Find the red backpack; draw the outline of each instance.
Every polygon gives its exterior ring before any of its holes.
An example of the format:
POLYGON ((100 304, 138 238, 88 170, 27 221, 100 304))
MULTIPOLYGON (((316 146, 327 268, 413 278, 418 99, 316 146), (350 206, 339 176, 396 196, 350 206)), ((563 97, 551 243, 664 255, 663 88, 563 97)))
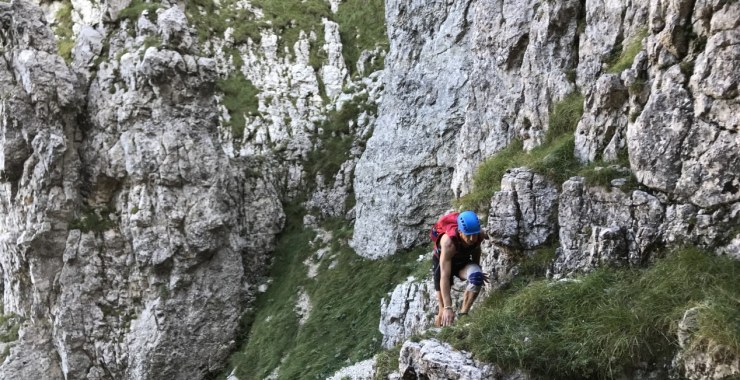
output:
POLYGON ((439 252, 438 243, 442 235, 446 234, 452 237, 457 236, 457 219, 460 212, 455 212, 444 215, 440 218, 432 227, 430 231, 430 238, 434 244, 434 255, 438 256, 439 252))

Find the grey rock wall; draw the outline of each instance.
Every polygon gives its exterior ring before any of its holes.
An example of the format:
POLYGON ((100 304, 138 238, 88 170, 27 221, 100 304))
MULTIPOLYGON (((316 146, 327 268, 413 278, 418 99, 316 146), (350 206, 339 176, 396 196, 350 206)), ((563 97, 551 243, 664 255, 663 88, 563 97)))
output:
POLYGON ((650 188, 673 194, 677 199, 706 208, 729 204, 739 199, 740 171, 737 107, 739 93, 732 89, 740 76, 740 70, 733 62, 740 52, 734 42, 740 34, 738 19, 740 8, 737 3, 696 3, 692 14, 691 2, 680 2, 667 7, 651 9, 651 35, 647 39, 648 69, 651 85, 651 94, 640 116, 627 130, 631 166, 640 181, 650 188), (689 28, 705 46, 702 51, 695 45, 701 42, 686 40, 684 32, 678 32, 676 28, 689 28))
POLYGON ((24 317, 19 340, 0 369, 0 377, 13 379, 64 378, 117 379, 200 378, 220 370, 233 347, 240 318, 267 263, 267 255, 284 219, 276 190, 269 179, 251 175, 262 164, 245 158, 229 159, 219 141, 217 109, 213 101, 216 66, 214 60, 191 54, 192 44, 183 13, 175 8, 161 13, 150 33, 162 40, 162 46, 145 48, 141 40, 120 36, 131 50, 97 67, 96 75, 74 74, 57 54, 53 38, 38 8, 22 1, 0 6, 3 54, 0 75, 3 144, 0 261, 2 266, 5 310, 24 317))
POLYGON ((553 273, 566 274, 573 270, 586 270, 603 264, 608 265, 637 266, 646 262, 653 246, 660 238, 660 227, 663 216, 663 207, 658 199, 642 191, 637 191, 627 194, 617 189, 588 188, 579 176, 564 183, 558 212, 560 229, 560 246, 553 273))
POLYGON ((387 299, 381 300, 381 313, 379 329, 383 337, 381 344, 383 348, 389 349, 415 334, 421 333, 433 325, 438 306, 436 292, 432 281, 419 281, 412 279, 408 279, 403 283, 397 286, 387 299))
POLYGON ((737 90, 738 67, 730 62, 738 56, 733 40, 737 34, 737 4, 721 2, 630 3, 589 1, 584 3, 533 3, 528 6, 503 2, 476 2, 446 6, 433 3, 418 20, 408 21, 402 16, 414 7, 414 2, 389 2, 387 12, 393 42, 387 59, 389 88, 381 104, 381 117, 356 170, 357 226, 353 245, 360 254, 373 258, 387 255, 426 239, 422 232, 446 206, 444 199, 469 192, 472 173, 479 162, 505 146, 514 136, 523 140, 527 149, 539 144, 547 128, 548 108, 577 87, 586 95, 585 112, 577 128, 575 155, 584 162, 600 160, 613 161, 626 154, 640 183, 661 194, 663 205, 690 203, 703 209, 719 207, 729 212, 738 195, 737 90), (635 42, 644 46, 630 68, 620 73, 605 73, 614 51, 635 42), (453 107, 434 99, 443 88, 459 90, 447 93, 447 99, 456 99, 453 107), (423 73, 433 67, 442 79, 428 83, 423 73), (460 54, 454 64, 446 64, 446 53, 453 51, 460 54), (468 80, 463 87, 447 84, 462 76, 468 80), (447 126, 449 132, 434 133, 430 125, 447 126), (455 122, 451 117, 464 111, 464 121, 455 122), (406 136, 413 136, 420 144, 411 147, 406 136), (448 47, 451 36, 458 36, 454 46, 448 47), (440 49, 444 54, 423 55, 440 49), (460 45, 470 47, 464 51, 454 50, 460 45))
POLYGON ((508 373, 493 365, 480 362, 473 359, 470 353, 455 350, 447 344, 431 339, 416 342, 406 341, 401 349, 399 360, 399 369, 404 379, 408 378, 413 379, 481 379, 524 380, 530 378, 526 374, 519 372, 508 373))
POLYGON ((528 149, 540 144, 547 128, 549 105, 572 92, 575 84, 568 78, 577 63, 577 17, 582 11, 580 2, 532 2, 526 5, 515 2, 425 2, 423 11, 416 10, 418 3, 405 1, 386 3, 386 10, 391 46, 386 62, 388 74, 386 92, 380 105, 380 115, 373 135, 356 169, 357 226, 353 246, 364 257, 382 257, 423 240, 422 227, 431 224, 453 195, 461 195, 470 190, 472 175, 478 163, 504 147, 515 137, 520 138, 528 149), (394 227, 381 231, 379 226, 388 224, 394 227), (412 12, 425 16, 408 19, 412 12))
POLYGON ((352 246, 362 256, 376 258, 390 255, 398 249, 407 248, 419 242, 423 234, 420 227, 438 215, 446 206, 452 194, 449 186, 454 165, 455 147, 454 136, 464 123, 464 111, 468 102, 470 59, 468 48, 469 39, 468 26, 473 16, 473 1, 386 1, 386 20, 391 47, 386 62, 385 88, 373 134, 355 169, 356 219, 352 246))
POLYGON ((514 168, 504 174, 501 184, 501 189, 492 197, 487 224, 487 232, 492 242, 496 244, 518 249, 532 249, 543 245, 550 241, 557 231, 557 214, 558 192, 554 184, 543 176, 535 173, 525 168, 514 168))

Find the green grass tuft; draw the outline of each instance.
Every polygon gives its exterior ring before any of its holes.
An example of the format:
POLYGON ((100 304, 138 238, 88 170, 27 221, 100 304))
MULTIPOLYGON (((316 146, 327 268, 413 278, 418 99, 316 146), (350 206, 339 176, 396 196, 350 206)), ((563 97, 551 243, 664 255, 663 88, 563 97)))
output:
POLYGON ((237 6, 237 0, 228 0, 220 1, 218 7, 213 0, 193 0, 186 3, 185 12, 190 22, 197 31, 200 43, 204 42, 213 37, 223 37, 224 33, 228 27, 232 27, 234 31, 232 36, 236 45, 246 43, 249 38, 256 43, 261 42, 261 35, 259 30, 267 26, 264 22, 256 20, 254 14, 250 11, 237 6))
POLYGON ((574 154, 575 145, 573 133, 583 111, 583 97, 578 93, 574 93, 554 105, 550 117, 549 125, 543 144, 529 152, 522 151, 522 142, 515 139, 510 145, 483 162, 476 171, 473 178, 473 191, 454 202, 457 207, 482 211, 487 210, 491 198, 496 191, 500 190, 501 179, 508 169, 519 167, 527 167, 541 174, 545 175, 557 183, 561 183, 577 173, 580 165, 574 154))
POLYGON ((546 274, 548 269, 556 257, 556 250, 559 245, 554 242, 531 252, 533 253, 523 256, 519 261, 519 276, 530 277, 544 277, 546 274))
MULTIPOLYGON (((379 46, 384 50, 388 50, 389 44, 386 32, 385 21, 385 5, 383 0, 348 0, 341 3, 336 16, 336 21, 340 26, 340 36, 343 46, 343 54, 345 62, 351 74, 356 73, 356 67, 360 54, 365 50, 372 50, 379 46)), ((366 74, 378 69, 378 67, 372 67, 366 74)), ((378 60, 381 68, 383 64, 382 60, 378 60)))
POLYGON ((217 86, 224 94, 223 103, 229 112, 231 118, 228 124, 231 127, 233 139, 239 140, 243 137, 246 124, 246 117, 259 115, 259 100, 257 96, 260 92, 241 72, 237 72, 228 78, 217 82, 217 86))
POLYGON ((264 13, 266 21, 271 22, 269 24, 276 34, 280 36, 279 46, 281 50, 286 47, 292 49, 298 38, 301 31, 308 33, 312 31, 323 38, 323 27, 321 18, 332 19, 332 15, 327 1, 319 0, 254 0, 251 4, 262 9, 264 13))
POLYGON ((109 218, 112 211, 106 208, 100 209, 94 209, 90 208, 85 210, 83 215, 78 218, 71 221, 68 228, 71 230, 77 229, 84 233, 89 232, 94 232, 98 233, 103 232, 112 228, 115 226, 115 222, 109 218))
POLYGON ((133 0, 128 7, 120 11, 119 16, 119 20, 130 20, 132 24, 135 24, 142 13, 147 12, 147 17, 151 22, 156 22, 157 16, 156 12, 159 8, 163 8, 163 5, 159 3, 154 3, 146 2, 142 0, 133 0))
POLYGON ((600 162, 595 162, 586 166, 579 171, 578 175, 583 176, 585 180, 586 185, 590 187, 603 187, 608 189, 611 188, 611 181, 620 178, 625 178, 626 180, 625 184, 619 188, 626 192, 639 188, 639 183, 633 173, 626 167, 600 162))
POLYGON ((606 72, 611 73, 619 73, 628 68, 630 68, 635 58, 642 48, 642 41, 648 34, 648 28, 643 28, 625 45, 617 47, 607 63, 608 65, 606 72))
POLYGON ((158 49, 162 46, 162 41, 156 36, 148 36, 144 39, 143 44, 143 51, 145 51, 150 47, 154 47, 158 49))
POLYGON ((486 210, 491 198, 496 191, 500 190, 500 183, 503 176, 509 168, 517 167, 526 155, 522 148, 522 144, 520 140, 514 140, 508 146, 480 164, 475 173, 473 179, 473 188, 471 192, 456 201, 457 206, 465 209, 486 210))
POLYGON ((578 122, 583 114, 583 108, 584 98, 582 94, 578 92, 574 92, 569 95, 560 101, 554 104, 549 115, 548 128, 544 140, 545 144, 551 143, 556 139, 561 136, 574 133, 578 122))
POLYGON ((675 334, 677 324, 687 309, 704 302, 709 305, 702 314, 697 341, 714 341, 727 345, 732 354, 739 355, 740 317, 738 310, 740 263, 730 259, 711 255, 693 248, 684 248, 673 252, 650 268, 642 270, 619 270, 603 268, 569 282, 530 281, 521 280, 509 290, 495 293, 485 300, 471 317, 471 323, 443 330, 441 336, 459 348, 472 351, 477 358, 511 369, 521 368, 547 378, 616 378, 630 375, 631 371, 645 363, 659 364, 669 362, 677 349, 675 334))
POLYGON ((740 352, 740 299, 737 292, 733 294, 727 291, 718 291, 717 293, 710 296, 699 311, 699 328, 692 342, 692 347, 700 347, 705 345, 710 342, 728 347, 737 356, 740 352))
POLYGON ((309 243, 315 236, 314 232, 303 229, 301 213, 294 213, 288 219, 285 232, 279 237, 271 276, 273 280, 269 290, 258 297, 255 318, 243 349, 233 357, 232 364, 240 379, 262 379, 279 366, 279 379, 307 379, 324 378, 346 365, 372 357, 380 349, 381 335, 378 330, 380 300, 419 266, 429 263, 416 263, 416 256, 403 254, 380 260, 372 261, 359 257, 349 248, 347 241, 353 232, 348 222, 336 219, 328 221, 323 227, 332 231, 333 237, 327 246, 331 249, 319 262, 318 276, 313 279, 307 277, 307 270, 303 262, 319 248, 310 248, 309 243), (300 328, 294 307, 299 287, 309 294, 313 310, 305 324, 300 328))
POLYGON ((72 50, 75 44, 74 35, 72 28, 73 24, 72 17, 73 6, 70 0, 65 0, 55 15, 56 21, 56 25, 53 30, 57 38, 57 42, 58 54, 69 64, 72 60, 72 50))
POLYGON ((393 348, 380 352, 376 358, 376 367, 373 379, 376 380, 386 380, 390 374, 398 371, 401 345, 399 344, 393 348))
POLYGON ((13 342, 19 339, 18 333, 23 320, 18 316, 12 313, 8 314, 4 314, 0 314, 0 342, 5 343, 13 342))
POLYGON ((349 123, 356 123, 359 115, 363 112, 377 114, 377 105, 368 103, 367 95, 363 94, 345 103, 339 111, 331 111, 320 125, 321 131, 317 137, 321 142, 315 149, 309 152, 305 167, 307 178, 314 178, 318 173, 330 179, 338 172, 341 166, 349 157, 349 151, 355 139, 349 123))
MULTIPOLYGON (((380 47, 387 50, 388 45, 384 19, 384 2, 380 0, 348 0, 341 3, 337 14, 332 14, 327 2, 322 0, 255 0, 250 3, 263 11, 264 17, 259 19, 250 11, 237 7, 237 0, 224 0, 217 6, 213 0, 196 0, 186 3, 186 14, 197 31, 201 43, 214 36, 222 37, 227 28, 232 27, 234 31, 232 35, 235 45, 246 43, 249 38, 258 44, 261 39, 261 30, 270 29, 279 36, 278 44, 279 54, 283 55, 286 48, 291 52, 301 33, 315 34, 316 39, 310 43, 309 61, 311 66, 318 71, 328 58, 322 47, 325 41, 323 18, 339 23, 345 62, 352 74, 362 50, 370 50, 380 47)), ((377 59, 372 69, 382 68, 383 60, 377 59)))

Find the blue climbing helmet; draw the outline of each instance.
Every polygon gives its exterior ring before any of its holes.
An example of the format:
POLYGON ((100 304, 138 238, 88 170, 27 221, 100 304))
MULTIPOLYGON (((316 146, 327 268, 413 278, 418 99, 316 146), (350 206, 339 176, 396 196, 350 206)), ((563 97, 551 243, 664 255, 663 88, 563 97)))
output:
POLYGON ((480 222, 475 212, 468 210, 460 213, 457 219, 458 229, 460 231, 465 235, 471 235, 480 233, 480 222))

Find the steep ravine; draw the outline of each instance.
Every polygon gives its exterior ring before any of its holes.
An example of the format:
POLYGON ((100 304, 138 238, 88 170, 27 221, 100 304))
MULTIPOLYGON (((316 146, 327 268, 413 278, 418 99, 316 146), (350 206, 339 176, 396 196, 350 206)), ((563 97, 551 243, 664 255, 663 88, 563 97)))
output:
MULTIPOLYGON (((0 379, 122 379, 293 378, 302 370, 294 363, 310 363, 305 372, 325 378, 346 365, 334 378, 530 378, 528 371, 487 361, 435 339, 408 339, 428 329, 436 303, 427 278, 426 233, 434 219, 452 207, 476 207, 491 237, 484 247, 484 266, 494 280, 487 293, 518 286, 516 281, 535 272, 539 281, 575 282, 600 268, 650 268, 676 247, 698 247, 703 253, 740 259, 740 64, 740 3, 731 0, 567 1, 271 0, 148 3, 140 0, 31 2, 0 2, 0 266, 3 278, 3 314, 0 318, 0 379), (355 280, 372 289, 366 296, 352 290, 355 280), (262 356, 255 342, 279 347, 262 356)), ((628 377, 723 378, 740 375, 740 354, 722 341, 692 342, 703 314, 700 307, 686 307, 675 321, 668 363, 624 370, 628 377)))

